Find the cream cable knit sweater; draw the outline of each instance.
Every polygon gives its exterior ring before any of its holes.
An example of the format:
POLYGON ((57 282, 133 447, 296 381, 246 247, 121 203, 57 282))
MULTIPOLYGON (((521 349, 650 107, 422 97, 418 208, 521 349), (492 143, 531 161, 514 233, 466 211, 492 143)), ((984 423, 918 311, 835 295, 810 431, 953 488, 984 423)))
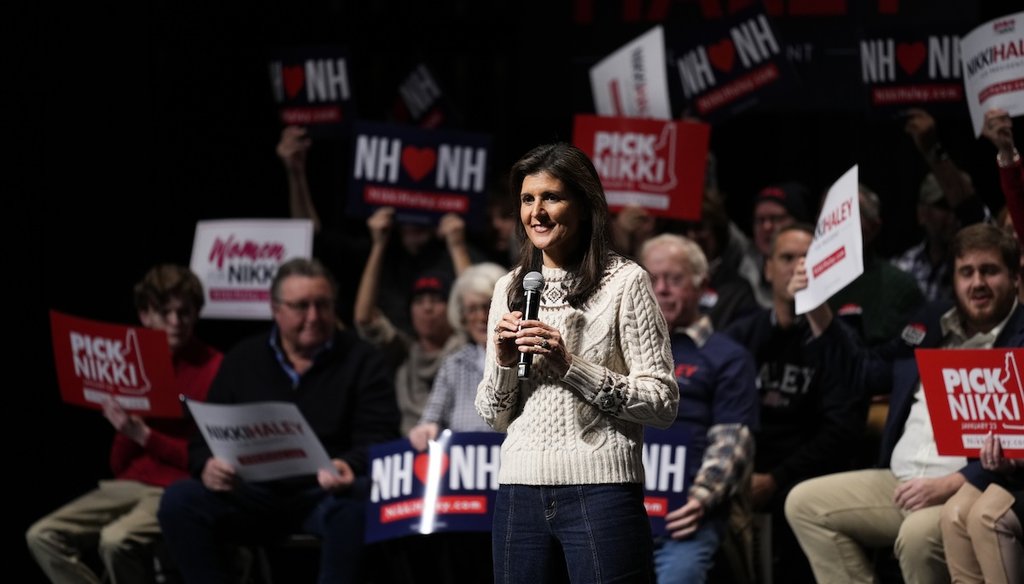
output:
MULTIPOLYGON (((543 356, 535 356, 529 380, 518 381, 516 368, 497 365, 493 340, 488 344, 484 377, 477 390, 476 409, 493 429, 508 433, 503 445, 499 482, 503 484, 557 485, 643 482, 642 445, 644 425, 666 428, 675 420, 679 397, 666 323, 654 296, 648 274, 635 262, 613 255, 600 286, 583 311, 572 308, 566 301, 562 284, 571 277, 565 270, 542 268, 545 283, 539 308, 539 320, 558 329, 572 357, 572 365, 563 378, 557 378, 543 356)), ((491 329, 508 309, 506 289, 512 273, 497 281, 489 316, 491 329)))

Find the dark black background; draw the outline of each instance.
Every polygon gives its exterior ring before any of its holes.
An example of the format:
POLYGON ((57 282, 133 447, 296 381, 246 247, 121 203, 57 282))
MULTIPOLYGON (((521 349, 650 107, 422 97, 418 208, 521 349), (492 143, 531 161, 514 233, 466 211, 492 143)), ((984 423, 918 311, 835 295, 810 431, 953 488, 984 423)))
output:
MULTIPOLYGON (((53 367, 47 310, 51 308, 92 319, 134 323, 130 289, 150 265, 160 261, 188 263, 195 222, 202 219, 288 216, 284 174, 273 150, 280 131, 270 91, 266 62, 277 48, 333 43, 349 49, 353 92, 361 118, 385 121, 393 105, 399 78, 419 59, 429 64, 460 114, 461 128, 494 135, 493 175, 496 179, 521 153, 542 142, 571 139, 573 112, 592 112, 588 67, 654 25, 651 1, 596 2, 588 15, 583 2, 531 0, 513 2, 304 0, 222 3, 160 0, 126 7, 74 6, 34 13, 11 24, 30 38, 13 50, 15 65, 3 86, 17 99, 9 114, 22 132, 7 135, 7 147, 17 152, 6 175, 15 178, 7 221, 11 255, 26 258, 26 278, 12 269, 8 278, 8 313, 17 316, 8 338, 17 347, 9 366, 8 438, 15 454, 6 471, 14 518, 7 522, 18 559, 7 570, 42 577, 27 555, 22 534, 31 522, 106 477, 111 428, 101 415, 61 404, 53 367)), ((917 186, 926 169, 898 122, 866 116, 861 108, 855 47, 803 82, 803 97, 751 110, 712 129, 720 183, 736 221, 746 229, 753 192, 772 181, 796 178, 821 193, 852 164, 860 163, 861 179, 882 194, 886 225, 881 244, 883 254, 895 254, 919 238, 913 214, 917 186)), ((842 49, 882 4, 897 5, 898 13, 884 17, 890 25, 955 25, 961 35, 982 22, 1009 12, 1012 1, 850 1, 846 17, 778 19, 780 31, 798 36, 816 27, 842 49)), ((980 192, 994 209, 1001 206, 992 146, 974 139, 965 106, 960 114, 938 116, 940 135, 954 159, 973 175, 980 192)), ((344 191, 345 145, 317 142, 311 155, 310 174, 316 200, 328 225, 344 225, 336 199, 344 191)), ((223 349, 266 323, 203 321, 199 335, 223 349)), ((702 15, 699 1, 665 2, 671 24, 699 25, 702 15)), ((332 266, 343 279, 359 277, 351 266, 332 266)))

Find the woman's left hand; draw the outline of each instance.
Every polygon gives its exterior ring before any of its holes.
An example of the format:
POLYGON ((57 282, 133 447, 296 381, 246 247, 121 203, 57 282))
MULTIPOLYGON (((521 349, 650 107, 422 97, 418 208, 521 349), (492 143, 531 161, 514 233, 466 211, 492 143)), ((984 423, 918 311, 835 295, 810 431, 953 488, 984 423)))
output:
POLYGON ((559 330, 537 320, 522 320, 519 324, 520 328, 516 334, 515 344, 521 353, 531 353, 545 356, 560 376, 564 375, 568 370, 573 360, 565 345, 559 330))

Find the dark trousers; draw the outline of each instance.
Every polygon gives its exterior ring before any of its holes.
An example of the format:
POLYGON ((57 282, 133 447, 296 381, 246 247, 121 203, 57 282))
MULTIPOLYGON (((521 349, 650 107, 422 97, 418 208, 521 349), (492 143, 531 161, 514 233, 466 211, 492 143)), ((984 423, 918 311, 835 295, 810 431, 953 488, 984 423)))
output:
POLYGON ((210 491, 196 479, 187 479, 175 483, 167 488, 161 501, 158 516, 166 544, 185 582, 189 584, 221 584, 231 581, 233 570, 229 545, 271 543, 293 533, 308 533, 321 538, 321 558, 319 584, 358 582, 365 518, 365 505, 360 488, 339 495, 329 494, 317 486, 300 490, 278 489, 265 485, 243 484, 228 493, 210 491))

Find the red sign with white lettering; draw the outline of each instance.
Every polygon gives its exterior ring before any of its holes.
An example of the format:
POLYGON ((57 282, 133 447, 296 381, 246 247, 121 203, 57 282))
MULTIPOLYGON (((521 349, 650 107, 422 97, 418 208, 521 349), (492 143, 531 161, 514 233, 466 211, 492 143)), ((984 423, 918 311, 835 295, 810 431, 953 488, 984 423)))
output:
POLYGON ((139 327, 133 327, 83 319, 50 310, 54 357, 62 399, 68 404, 101 410, 104 402, 111 397, 117 400, 125 410, 145 416, 172 418, 182 415, 166 332, 139 327))
POLYGON ((687 220, 699 220, 703 195, 710 129, 708 124, 686 121, 668 121, 634 118, 576 115, 572 142, 590 156, 601 179, 611 212, 616 212, 629 205, 636 205, 648 210, 652 215, 687 220))
POLYGON ((918 349, 915 353, 939 455, 977 457, 982 443, 989 432, 1000 439, 1006 457, 1024 459, 1024 349, 1001 348, 984 350, 956 350, 918 349))

